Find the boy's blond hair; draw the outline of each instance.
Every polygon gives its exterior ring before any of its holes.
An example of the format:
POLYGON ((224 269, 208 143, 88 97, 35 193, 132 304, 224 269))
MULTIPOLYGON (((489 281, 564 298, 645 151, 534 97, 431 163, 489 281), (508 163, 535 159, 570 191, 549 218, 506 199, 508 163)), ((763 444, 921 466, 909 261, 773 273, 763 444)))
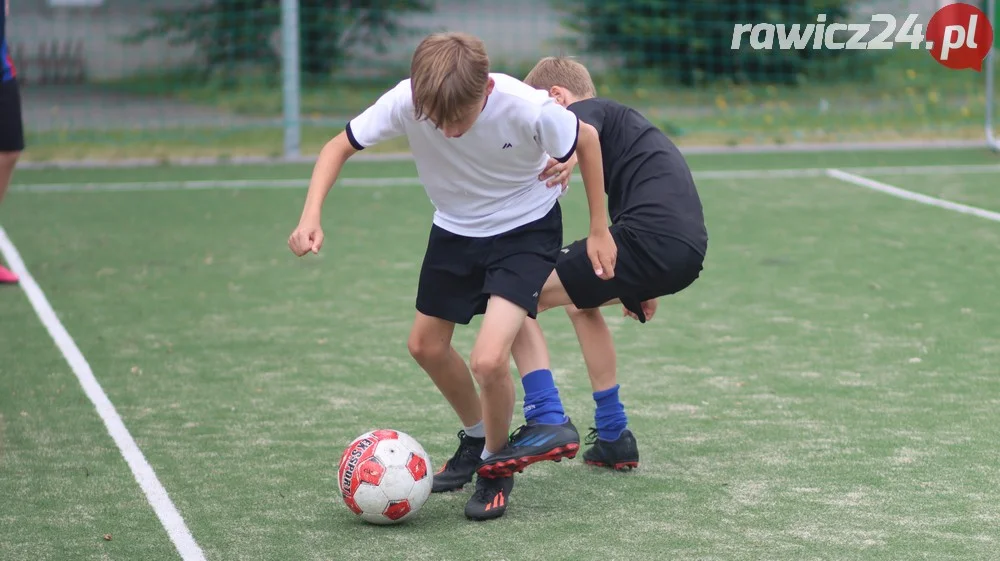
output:
POLYGON ((489 77, 489 60, 483 41, 470 34, 452 32, 433 34, 425 38, 417 47, 412 58, 410 75, 415 116, 417 120, 428 119, 439 126, 459 121, 466 117, 472 105, 484 97, 489 77))
POLYGON ((584 65, 568 57, 547 57, 540 60, 524 79, 525 83, 534 88, 548 91, 555 86, 563 87, 571 93, 580 98, 596 97, 596 89, 589 72, 584 65))

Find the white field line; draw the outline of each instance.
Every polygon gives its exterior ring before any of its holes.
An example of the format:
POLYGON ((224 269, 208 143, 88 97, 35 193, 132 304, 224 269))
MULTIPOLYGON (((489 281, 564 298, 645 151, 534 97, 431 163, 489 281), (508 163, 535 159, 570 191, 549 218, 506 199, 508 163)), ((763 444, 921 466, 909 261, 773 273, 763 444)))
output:
POLYGON ((829 169, 826 174, 830 177, 855 185, 887 194, 903 199, 957 212, 967 214, 994 221, 1000 222, 1000 213, 991 211, 976 207, 953 202, 911 191, 838 169, 829 169))
POLYGON ((181 516, 111 402, 95 377, 89 364, 53 309, 42 290, 28 270, 18 251, 1 226, 0 229, 0 251, 9 267, 20 277, 20 286, 27 296, 37 315, 76 376, 86 395, 90 399, 141 488, 183 561, 204 561, 204 555, 181 516))
MULTIPOLYGON (((27 184, 14 185, 9 189, 13 192, 30 192, 34 193, 53 192, 124 192, 147 191, 210 190, 257 189, 284 189, 299 188, 304 189, 308 187, 308 179, 276 179, 274 180, 225 180, 136 182, 118 183, 73 183, 27 184)), ((396 177, 394 178, 346 178, 338 181, 336 185, 344 187, 375 187, 420 186, 419 180, 415 177, 396 177)))
MULTIPOLYGON (((42 184, 15 184, 9 189, 13 192, 43 193, 48 192, 116 192, 198 190, 271 189, 305 189, 308 185, 308 178, 293 179, 171 181, 104 183, 71 182, 42 184)), ((1000 173, 1000 164, 983 164, 977 165, 905 166, 842 168, 848 172, 871 175, 936 175, 1000 173)), ((787 179, 825 177, 829 174, 827 168, 803 168, 799 169, 707 171, 694 173, 696 180, 787 179)), ((387 177, 383 178, 344 178, 337 181, 337 186, 350 188, 365 187, 383 187, 420 186, 419 178, 414 177, 387 177)))
MULTIPOLYGON (((680 145, 681 152, 686 155, 705 154, 737 154, 835 152, 860 151, 935 151, 955 149, 961 150, 984 148, 983 140, 920 140, 916 141, 815 143, 789 143, 778 145, 698 146, 680 145)), ((166 163, 175 166, 199 166, 212 165, 225 166, 258 165, 311 164, 317 160, 315 155, 288 158, 259 156, 172 158, 166 160, 158 158, 101 159, 41 161, 24 161, 19 164, 19 169, 58 169, 113 168, 118 169, 161 166, 166 163)), ((383 162, 413 161, 412 152, 381 153, 365 151, 352 157, 352 161, 383 162)))

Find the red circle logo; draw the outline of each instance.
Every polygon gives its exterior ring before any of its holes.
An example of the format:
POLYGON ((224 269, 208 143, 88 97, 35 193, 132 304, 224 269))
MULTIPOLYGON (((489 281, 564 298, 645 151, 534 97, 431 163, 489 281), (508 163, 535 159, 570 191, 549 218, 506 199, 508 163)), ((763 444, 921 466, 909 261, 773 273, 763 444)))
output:
POLYGON ((993 41, 993 30, 987 15, 977 7, 964 3, 955 3, 942 8, 933 15, 928 24, 925 40, 928 44, 931 56, 945 67, 952 69, 962 69, 971 68, 978 72, 982 70, 982 63, 992 47, 993 41))

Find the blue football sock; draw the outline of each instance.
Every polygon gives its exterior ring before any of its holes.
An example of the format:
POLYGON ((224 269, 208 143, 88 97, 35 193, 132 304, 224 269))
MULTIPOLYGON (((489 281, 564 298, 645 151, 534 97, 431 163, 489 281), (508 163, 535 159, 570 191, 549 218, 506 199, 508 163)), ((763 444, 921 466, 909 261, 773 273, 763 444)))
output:
POLYGON ((592 393, 596 403, 595 418, 596 427, 598 431, 598 438, 605 440, 617 440, 627 427, 627 418, 623 404, 619 400, 619 385, 599 392, 592 393))
POLYGON ((551 371, 544 369, 531 372, 522 378, 522 384, 525 392, 523 409, 525 421, 543 424, 561 424, 566 422, 566 416, 551 371))

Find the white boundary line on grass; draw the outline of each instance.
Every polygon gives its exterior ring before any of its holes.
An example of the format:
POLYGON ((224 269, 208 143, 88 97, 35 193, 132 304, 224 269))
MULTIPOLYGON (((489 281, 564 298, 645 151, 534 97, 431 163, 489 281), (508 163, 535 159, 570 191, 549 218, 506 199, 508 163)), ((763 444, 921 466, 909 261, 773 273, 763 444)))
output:
MULTIPOLYGON (((308 179, 168 181, 110 183, 85 183, 81 182, 40 184, 16 184, 11 187, 11 191, 33 193, 171 191, 184 190, 281 189, 298 188, 305 189, 308 185, 308 179)), ((930 175, 1000 173, 1000 164, 975 164, 970 165, 912 166, 894 166, 842 168, 854 173, 886 175, 930 175)), ((694 173, 696 180, 780 179, 811 178, 829 176, 828 168, 802 168, 798 169, 708 171, 694 173)), ((419 178, 414 177, 387 177, 383 178, 342 178, 336 184, 340 187, 383 187, 420 186, 419 178)))
POLYGON ((184 561, 204 561, 204 555, 166 491, 121 419, 115 408, 96 379, 90 366, 48 301, 44 293, 27 269, 18 251, 1 226, 0 228, 0 252, 12 270, 21 277, 20 284, 39 318, 58 347, 103 421, 164 528, 184 561))
MULTIPOLYGON (((686 155, 705 154, 738 154, 835 152, 856 151, 917 151, 963 149, 976 149, 984 147, 982 140, 957 140, 936 140, 868 142, 795 143, 776 145, 699 146, 680 146, 681 152, 686 155)), ((166 160, 158 158, 98 159, 76 160, 26 161, 19 163, 19 169, 59 169, 156 167, 164 165, 185 166, 227 165, 234 166, 252 164, 282 165, 302 163, 311 164, 317 160, 315 155, 289 158, 254 156, 191 158, 171 158, 166 160)), ((358 161, 376 162, 381 161, 413 161, 411 152, 381 153, 377 152, 369 153, 363 152, 352 158, 358 161)))
POLYGON ((934 197, 911 191, 838 169, 827 169, 827 176, 848 183, 894 196, 899 198, 978 217, 1000 222, 1000 213, 995 212, 934 197))
MULTIPOLYGON (((117 192, 162 191, 224 190, 245 189, 272 189, 307 188, 309 179, 275 179, 273 180, 231 180, 134 182, 118 183, 66 183, 13 185, 10 190, 14 192, 49 193, 84 192, 117 192)), ((421 182, 415 177, 391 177, 389 178, 346 178, 338 180, 337 187, 380 187, 419 186, 421 182)))

